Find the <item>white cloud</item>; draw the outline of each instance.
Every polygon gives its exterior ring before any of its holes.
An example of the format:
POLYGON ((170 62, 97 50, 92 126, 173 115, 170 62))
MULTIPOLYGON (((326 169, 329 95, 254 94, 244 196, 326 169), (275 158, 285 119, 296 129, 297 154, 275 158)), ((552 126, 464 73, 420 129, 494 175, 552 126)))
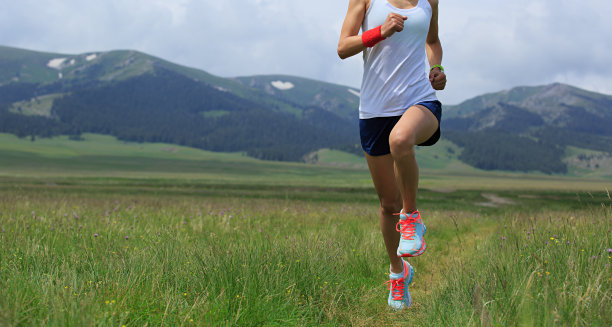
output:
MULTIPOLYGON (((261 74, 287 74, 308 77, 355 87, 360 85, 362 70, 361 55, 341 61, 336 54, 337 41, 349 0, 317 0, 303 1, 269 0, 219 1, 205 0, 22 0, 5 2, 0 13, 0 44, 45 51, 71 54, 118 49, 135 49, 178 63, 199 68, 225 77, 261 74)), ((492 92, 520 85, 538 85, 558 81, 601 92, 612 93, 612 68, 609 64, 612 42, 612 21, 604 15, 612 10, 612 2, 608 0, 591 0, 579 3, 563 0, 474 0, 465 2, 443 0, 440 4, 440 35, 444 51, 443 64, 448 74, 448 87, 438 95, 443 102, 452 104, 486 92, 492 92)))

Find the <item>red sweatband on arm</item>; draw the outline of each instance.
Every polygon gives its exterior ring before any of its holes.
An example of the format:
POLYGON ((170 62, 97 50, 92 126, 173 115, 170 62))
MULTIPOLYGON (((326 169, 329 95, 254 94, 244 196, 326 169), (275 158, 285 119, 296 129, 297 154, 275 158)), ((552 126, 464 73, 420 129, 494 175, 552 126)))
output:
POLYGON ((362 43, 367 47, 372 47, 374 46, 381 41, 385 39, 381 34, 381 29, 382 25, 377 27, 376 27, 362 33, 362 43))

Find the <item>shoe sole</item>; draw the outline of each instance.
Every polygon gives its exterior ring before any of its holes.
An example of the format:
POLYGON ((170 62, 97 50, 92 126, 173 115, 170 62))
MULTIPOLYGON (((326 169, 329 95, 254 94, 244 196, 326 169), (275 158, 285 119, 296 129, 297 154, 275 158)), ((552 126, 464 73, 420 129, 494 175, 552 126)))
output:
POLYGON ((398 251, 397 253, 398 257, 416 257, 422 255, 426 250, 426 243, 424 238, 426 233, 426 227, 427 226, 423 225, 424 229, 423 234, 423 244, 421 248, 415 253, 414 254, 406 253, 401 253, 398 251))

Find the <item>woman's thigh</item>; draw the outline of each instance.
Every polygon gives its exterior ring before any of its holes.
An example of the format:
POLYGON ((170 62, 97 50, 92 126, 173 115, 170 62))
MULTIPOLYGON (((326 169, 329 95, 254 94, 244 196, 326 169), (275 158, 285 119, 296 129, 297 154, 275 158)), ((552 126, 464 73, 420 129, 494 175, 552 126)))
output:
POLYGON ((390 142, 396 141, 412 143, 413 146, 425 142, 435 133, 438 128, 439 123, 435 115, 430 110, 423 106, 419 105, 415 105, 406 110, 391 132, 390 137, 390 142))

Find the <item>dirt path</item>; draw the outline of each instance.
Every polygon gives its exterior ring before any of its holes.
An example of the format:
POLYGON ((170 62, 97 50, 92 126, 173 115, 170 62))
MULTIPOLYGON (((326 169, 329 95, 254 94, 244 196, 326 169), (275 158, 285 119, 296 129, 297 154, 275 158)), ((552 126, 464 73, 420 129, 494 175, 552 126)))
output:
POLYGON ((489 193, 483 193, 480 195, 489 201, 487 202, 480 202, 476 203, 476 205, 488 207, 497 207, 501 205, 515 205, 516 203, 515 201, 505 198, 499 196, 495 194, 489 193))

